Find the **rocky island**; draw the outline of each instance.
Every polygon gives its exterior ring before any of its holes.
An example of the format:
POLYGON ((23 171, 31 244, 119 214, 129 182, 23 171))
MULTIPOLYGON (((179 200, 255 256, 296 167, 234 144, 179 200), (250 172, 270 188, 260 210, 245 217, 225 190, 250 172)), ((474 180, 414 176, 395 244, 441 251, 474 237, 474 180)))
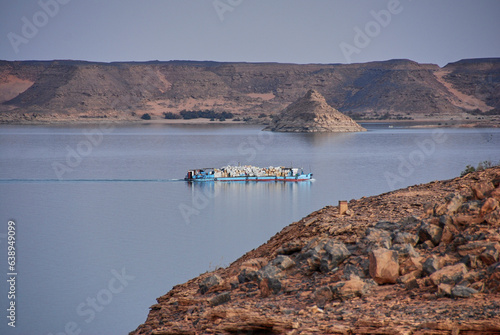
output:
POLYGON ((500 166, 453 179, 414 186, 371 197, 366 197, 336 206, 327 206, 286 227, 262 246, 249 252, 226 268, 207 273, 175 287, 152 306, 146 321, 131 334, 360 334, 500 334, 500 166))
POLYGON ((282 132, 352 132, 367 131, 362 127, 349 117, 343 114, 328 104, 323 96, 315 90, 309 90, 305 95, 294 102, 284 109, 278 116, 274 118, 272 124, 263 129, 266 130, 282 132))

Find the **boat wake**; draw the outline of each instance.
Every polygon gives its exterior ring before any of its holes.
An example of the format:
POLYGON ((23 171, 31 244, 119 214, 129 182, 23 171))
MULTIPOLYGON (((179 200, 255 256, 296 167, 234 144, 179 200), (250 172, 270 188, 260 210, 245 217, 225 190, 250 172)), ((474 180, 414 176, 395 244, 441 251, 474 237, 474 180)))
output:
POLYGON ((0 179, 0 184, 19 183, 142 183, 160 183, 169 182, 184 181, 184 179, 0 179))

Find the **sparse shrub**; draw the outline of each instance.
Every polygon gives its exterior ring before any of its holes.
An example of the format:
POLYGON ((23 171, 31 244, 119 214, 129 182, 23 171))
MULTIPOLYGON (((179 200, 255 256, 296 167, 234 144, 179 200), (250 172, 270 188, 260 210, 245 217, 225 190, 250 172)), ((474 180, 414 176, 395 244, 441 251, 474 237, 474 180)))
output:
POLYGON ((167 119, 181 119, 182 117, 181 115, 172 113, 173 112, 165 112, 164 114, 164 118, 167 119))
POLYGON ((150 114, 146 113, 142 115, 141 118, 141 119, 146 120, 151 120, 151 118, 150 114))
POLYGON ((206 110, 190 111, 184 110, 180 112, 180 114, 184 119, 193 119, 197 118, 218 119, 222 118, 227 119, 232 119, 234 115, 233 114, 228 112, 224 112, 218 113, 213 110, 206 110))
POLYGON ((262 113, 258 115, 258 118, 263 118, 267 116, 265 113, 262 113))
POLYGON ((460 175, 463 176, 467 175, 468 174, 476 171, 475 167, 471 165, 467 165, 465 169, 462 171, 460 175))
POLYGON ((477 167, 475 167, 471 165, 467 165, 465 169, 462 171, 460 175, 463 176, 476 171, 482 171, 495 165, 490 161, 482 161, 484 162, 480 162, 477 167))

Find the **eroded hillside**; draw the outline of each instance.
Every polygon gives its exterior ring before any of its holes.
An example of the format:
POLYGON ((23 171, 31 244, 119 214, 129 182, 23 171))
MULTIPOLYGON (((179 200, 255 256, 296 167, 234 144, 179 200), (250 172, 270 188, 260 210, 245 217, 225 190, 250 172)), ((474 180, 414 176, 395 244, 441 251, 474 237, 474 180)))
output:
POLYGON ((16 121, 100 119, 137 120, 142 113, 149 113, 154 119, 163 118, 163 113, 207 109, 230 112, 242 117, 251 117, 255 120, 258 116, 275 114, 300 97, 309 89, 314 89, 323 95, 331 106, 356 119, 450 119, 471 120, 483 117, 482 113, 496 114, 500 106, 500 59, 477 59, 457 62, 442 68, 431 64, 421 64, 408 60, 396 60, 358 64, 304 64, 188 62, 183 61, 134 63, 94 63, 77 61, 25 62, 0 62, 0 120, 4 122, 16 121), (472 115, 466 112, 476 110, 472 115))

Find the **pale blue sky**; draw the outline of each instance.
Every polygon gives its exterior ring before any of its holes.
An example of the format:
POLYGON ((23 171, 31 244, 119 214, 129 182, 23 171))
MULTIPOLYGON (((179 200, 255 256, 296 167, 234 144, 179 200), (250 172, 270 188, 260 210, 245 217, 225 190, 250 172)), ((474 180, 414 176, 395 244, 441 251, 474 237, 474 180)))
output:
POLYGON ((352 63, 401 58, 407 58, 423 63, 445 64, 466 58, 500 57, 500 0, 383 0, 360 1, 350 0, 35 0, 12 1, 0 0, 0 60, 38 60, 69 59, 95 61, 202 60, 227 61, 311 63, 352 63))

